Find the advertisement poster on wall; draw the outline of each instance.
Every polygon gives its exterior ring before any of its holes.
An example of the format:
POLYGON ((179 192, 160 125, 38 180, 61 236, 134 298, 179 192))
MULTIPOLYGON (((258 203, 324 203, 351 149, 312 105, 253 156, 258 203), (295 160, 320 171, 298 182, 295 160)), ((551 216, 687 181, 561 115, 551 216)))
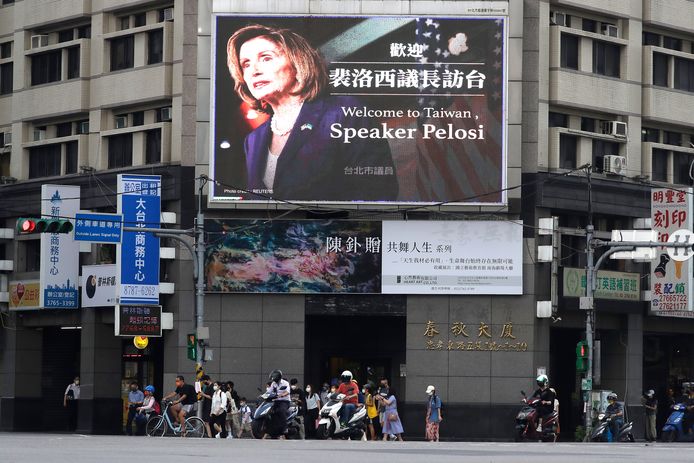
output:
POLYGON ((116 303, 116 282, 117 266, 113 264, 103 265, 82 266, 81 307, 103 307, 114 306, 116 303))
POLYGON ((40 303, 40 282, 37 280, 24 280, 20 281, 9 281, 9 310, 35 310, 41 308, 40 303))
POLYGON ((518 223, 498 221, 333 221, 311 220, 296 221, 234 220, 207 220, 206 229, 209 238, 205 267, 208 292, 268 293, 443 294, 522 294, 522 227, 518 223))
POLYGON ((230 204, 275 201, 346 203, 430 203, 505 204, 507 123, 506 110, 506 57, 507 17, 500 17, 275 16, 214 15, 210 153, 211 202, 230 204))

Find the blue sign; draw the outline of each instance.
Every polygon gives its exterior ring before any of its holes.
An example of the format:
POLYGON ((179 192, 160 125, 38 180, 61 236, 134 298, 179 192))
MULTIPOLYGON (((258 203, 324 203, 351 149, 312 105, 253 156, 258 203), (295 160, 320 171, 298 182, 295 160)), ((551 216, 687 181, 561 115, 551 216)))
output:
MULTIPOLYGON (((157 305, 159 301, 159 238, 148 232, 124 232, 117 261, 120 288, 118 294, 120 304, 150 304, 157 305)), ((118 179, 118 210, 123 215, 123 227, 159 228, 161 213, 161 176, 127 175, 119 174, 118 179)))
POLYGON ((122 228, 121 224, 123 219, 122 215, 114 214, 92 213, 79 213, 75 215, 74 232, 74 239, 78 241, 85 241, 101 243, 120 243, 122 235, 122 228))

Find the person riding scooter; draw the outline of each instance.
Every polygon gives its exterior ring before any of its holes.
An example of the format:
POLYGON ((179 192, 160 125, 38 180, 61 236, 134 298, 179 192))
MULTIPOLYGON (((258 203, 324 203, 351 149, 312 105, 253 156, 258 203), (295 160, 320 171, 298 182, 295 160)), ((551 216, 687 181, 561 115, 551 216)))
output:
POLYGON ((275 436, 279 436, 280 439, 284 439, 287 432, 287 423, 288 411, 290 403, 290 386, 288 382, 283 379, 281 370, 276 369, 270 373, 269 378, 271 383, 267 391, 277 396, 274 400, 274 413, 272 417, 271 428, 271 434, 275 436))
POLYGON ((688 388, 685 392, 685 397, 683 398, 683 402, 685 406, 685 411, 683 419, 682 428, 686 434, 691 433, 691 425, 694 424, 694 388, 688 388))
POLYGON ((612 434, 612 439, 616 439, 619 434, 619 431, 624 424, 624 409, 622 404, 617 401, 618 397, 616 393, 612 392, 607 397, 608 402, 608 406, 605 411, 605 414, 612 417, 610 424, 610 431, 612 434))
POLYGON ((535 379, 539 387, 531 397, 534 398, 539 398, 541 401, 537 409, 539 416, 537 430, 541 432, 544 419, 552 413, 553 413, 556 396, 556 394, 553 389, 549 388, 549 380, 547 375, 542 374, 535 379))
POLYGON ((341 376, 342 383, 340 385, 337 392, 345 395, 343 400, 344 406, 341 411, 341 419, 343 423, 348 423, 353 415, 357 407, 358 401, 359 387, 356 381, 353 380, 353 376, 351 372, 345 369, 341 376))

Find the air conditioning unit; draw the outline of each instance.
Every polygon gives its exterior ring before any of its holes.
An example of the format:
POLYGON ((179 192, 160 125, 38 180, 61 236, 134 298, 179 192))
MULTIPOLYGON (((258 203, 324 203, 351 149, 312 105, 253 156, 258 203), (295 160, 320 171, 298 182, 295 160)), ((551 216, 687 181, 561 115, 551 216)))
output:
POLYGON ((609 155, 605 155, 603 158, 603 172, 607 174, 621 175, 622 176, 626 175, 627 166, 627 162, 626 157, 622 156, 609 155))
POLYGON ((45 140, 46 136, 46 130, 44 129, 35 129, 33 132, 33 141, 38 141, 45 140))
POLYGON ((12 143, 12 133, 10 132, 6 132, 2 134, 3 136, 3 147, 11 147, 12 143))
POLYGON ((174 9, 172 8, 167 8, 163 10, 163 16, 165 21, 173 21, 174 19, 174 9))
POLYGON ((551 24, 554 25, 566 27, 568 26, 568 16, 564 13, 556 12, 552 12, 551 17, 551 24))
POLYGON ((31 47, 32 49, 44 47, 48 45, 48 35, 34 35, 32 36, 31 37, 31 47))
POLYGON ((606 134, 621 138, 627 138, 627 125, 625 122, 617 121, 606 121, 602 123, 602 128, 603 134, 606 134))
POLYGON ((609 24, 605 24, 602 29, 603 35, 609 36, 612 37, 619 37, 619 30, 618 26, 609 24))
POLYGON ((115 119, 115 128, 118 129, 126 128, 128 125, 128 117, 126 116, 116 116, 115 119))
POLYGON ((77 134, 88 134, 89 132, 89 122, 87 121, 83 121, 78 124, 77 130, 77 134))
POLYGON ((162 107, 164 108, 160 108, 160 119, 162 122, 171 121, 172 115, 172 108, 170 107, 162 107))

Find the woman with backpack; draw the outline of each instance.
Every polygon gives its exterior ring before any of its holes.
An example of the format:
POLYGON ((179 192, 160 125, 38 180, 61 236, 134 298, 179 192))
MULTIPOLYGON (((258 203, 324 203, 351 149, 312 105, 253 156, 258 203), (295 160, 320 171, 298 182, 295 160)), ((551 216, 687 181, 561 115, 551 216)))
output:
POLYGON ((225 388, 222 383, 215 381, 213 384, 213 392, 211 401, 210 418, 210 425, 215 431, 215 438, 227 438, 226 422, 228 401, 225 388))

